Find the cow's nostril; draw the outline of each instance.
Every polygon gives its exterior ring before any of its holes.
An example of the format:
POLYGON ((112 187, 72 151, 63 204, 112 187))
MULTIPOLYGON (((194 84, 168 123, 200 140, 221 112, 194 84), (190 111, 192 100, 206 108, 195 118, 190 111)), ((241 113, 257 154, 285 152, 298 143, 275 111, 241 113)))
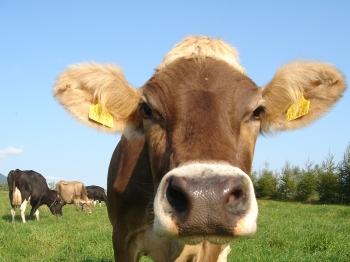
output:
POLYGON ((235 201, 241 197, 243 193, 242 194, 242 190, 234 190, 228 197, 226 201, 226 203, 230 203, 235 201))
POLYGON ((173 184, 173 180, 170 180, 169 184, 166 191, 166 197, 170 205, 173 209, 179 213, 185 212, 186 211, 188 207, 188 203, 187 199, 184 194, 179 187, 173 184))

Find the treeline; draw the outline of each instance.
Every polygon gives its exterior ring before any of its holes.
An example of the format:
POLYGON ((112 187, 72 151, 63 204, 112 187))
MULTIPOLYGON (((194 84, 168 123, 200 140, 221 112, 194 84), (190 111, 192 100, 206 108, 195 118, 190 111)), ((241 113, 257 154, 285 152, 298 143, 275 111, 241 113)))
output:
POLYGON ((324 159, 321 164, 315 164, 308 159, 302 168, 298 166, 293 166, 287 160, 280 171, 273 171, 269 169, 269 165, 266 161, 264 166, 261 170, 252 172, 252 179, 255 189, 256 197, 262 199, 272 199, 286 201, 317 202, 327 204, 341 204, 350 205, 350 143, 349 143, 339 163, 335 163, 334 155, 330 154, 324 159))
POLYGON ((8 185, 8 183, 7 182, 4 182, 0 183, 0 191, 8 191, 9 190, 8 185))
MULTIPOLYGON (((254 185, 256 197, 262 199, 272 199, 286 201, 315 202, 330 204, 337 204, 350 205, 350 143, 349 143, 339 163, 335 163, 333 154, 329 154, 321 164, 315 164, 308 159, 302 168, 298 166, 293 166, 287 161, 280 171, 273 171, 269 169, 269 164, 265 161, 265 165, 261 170, 252 172, 251 178, 254 185)), ((8 190, 7 181, 0 184, 0 190, 8 190)), ((55 189, 55 182, 48 183, 50 189, 55 189)))

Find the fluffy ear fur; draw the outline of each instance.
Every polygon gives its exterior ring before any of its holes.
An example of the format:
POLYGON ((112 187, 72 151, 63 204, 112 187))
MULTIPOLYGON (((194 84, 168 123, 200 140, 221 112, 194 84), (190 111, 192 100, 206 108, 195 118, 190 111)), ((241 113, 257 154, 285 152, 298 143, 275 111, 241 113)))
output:
POLYGON ((59 75, 56 81, 53 93, 57 100, 62 104, 64 108, 78 120, 91 127, 108 132, 122 132, 127 125, 134 124, 141 93, 132 86, 128 84, 121 69, 111 64, 81 64, 70 67, 59 75), (89 119, 89 110, 91 105, 95 105, 99 102, 103 110, 107 110, 113 117, 113 128, 110 128, 89 119))
POLYGON ((271 132, 279 130, 290 130, 304 127, 320 117, 332 107, 335 102, 339 99, 346 88, 346 83, 343 75, 335 68, 331 64, 316 62, 305 62, 297 61, 280 67, 271 81, 263 89, 263 97, 266 103, 266 117, 262 120, 261 131, 266 132, 271 132), (286 117, 286 113, 289 107, 300 100, 302 95, 310 102, 309 113, 301 117, 291 121, 287 121, 286 117))

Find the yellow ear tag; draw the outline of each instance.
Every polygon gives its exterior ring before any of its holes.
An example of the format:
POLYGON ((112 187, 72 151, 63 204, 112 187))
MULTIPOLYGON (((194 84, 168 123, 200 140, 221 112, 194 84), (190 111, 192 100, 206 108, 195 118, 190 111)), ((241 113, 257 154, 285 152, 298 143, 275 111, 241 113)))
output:
POLYGON ((307 114, 309 110, 310 106, 310 101, 305 99, 302 95, 301 97, 301 100, 297 103, 293 104, 287 111, 286 116, 287 121, 291 121, 307 114), (298 106, 298 110, 296 112, 295 110, 296 106, 298 106))
POLYGON ((113 126, 113 118, 111 114, 105 108, 103 112, 102 111, 101 105, 99 103, 93 106, 90 106, 89 117, 91 119, 105 126, 112 128, 113 126))

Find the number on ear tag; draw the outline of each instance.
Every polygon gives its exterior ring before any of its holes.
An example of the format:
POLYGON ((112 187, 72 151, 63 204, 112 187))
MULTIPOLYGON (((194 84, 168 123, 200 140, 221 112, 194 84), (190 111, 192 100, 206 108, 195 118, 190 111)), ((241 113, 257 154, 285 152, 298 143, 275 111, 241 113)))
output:
POLYGON ((112 128, 113 126, 113 119, 112 115, 108 112, 106 108, 102 111, 101 105, 98 102, 98 104, 91 106, 90 107, 89 114, 89 118, 105 126, 112 128))
POLYGON ((301 100, 298 102, 294 104, 287 110, 286 117, 287 121, 291 121, 307 114, 309 110, 310 106, 310 101, 305 99, 302 95, 301 97, 301 100), (298 110, 296 112, 295 110, 296 106, 298 106, 298 110))

